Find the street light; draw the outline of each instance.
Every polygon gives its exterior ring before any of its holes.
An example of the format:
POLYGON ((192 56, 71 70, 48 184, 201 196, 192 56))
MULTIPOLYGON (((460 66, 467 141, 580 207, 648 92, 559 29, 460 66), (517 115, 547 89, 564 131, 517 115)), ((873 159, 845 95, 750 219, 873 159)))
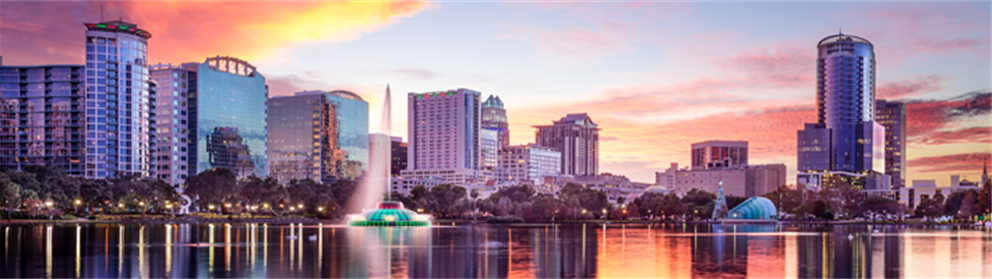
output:
POLYGON ((78 200, 78 199, 74 201, 75 207, 75 211, 78 215, 78 208, 81 203, 81 200, 78 200))
POLYGON ((322 207, 318 207, 317 210, 321 212, 323 212, 324 208, 322 207))

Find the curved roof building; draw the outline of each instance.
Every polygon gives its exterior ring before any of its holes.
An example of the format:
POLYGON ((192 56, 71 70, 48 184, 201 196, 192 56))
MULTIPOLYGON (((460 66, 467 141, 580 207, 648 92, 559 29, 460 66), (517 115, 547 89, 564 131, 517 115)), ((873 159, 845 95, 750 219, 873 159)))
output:
POLYGON ((777 210, 772 201, 764 197, 757 196, 748 199, 732 209, 728 212, 727 219, 745 219, 747 220, 776 219, 777 214, 777 210))

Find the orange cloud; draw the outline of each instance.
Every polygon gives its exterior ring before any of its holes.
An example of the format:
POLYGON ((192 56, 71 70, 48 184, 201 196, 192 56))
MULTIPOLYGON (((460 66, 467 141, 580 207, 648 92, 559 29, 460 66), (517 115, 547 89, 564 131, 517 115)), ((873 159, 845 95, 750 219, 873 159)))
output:
MULTIPOLYGON (((279 48, 311 42, 344 41, 354 39, 365 33, 375 31, 431 7, 426 1, 328 2, 307 1, 271 2, 222 2, 149 1, 145 2, 112 2, 105 5, 105 20, 122 18, 153 34, 149 44, 149 61, 153 63, 200 61, 213 55, 230 55, 250 61, 277 56, 279 48)), ((7 60, 4 64, 83 63, 84 22, 99 22, 100 8, 98 2, 5 2, 0 15, 0 30, 4 35, 2 46, 7 60), (47 22, 41 26, 34 22, 47 22)))

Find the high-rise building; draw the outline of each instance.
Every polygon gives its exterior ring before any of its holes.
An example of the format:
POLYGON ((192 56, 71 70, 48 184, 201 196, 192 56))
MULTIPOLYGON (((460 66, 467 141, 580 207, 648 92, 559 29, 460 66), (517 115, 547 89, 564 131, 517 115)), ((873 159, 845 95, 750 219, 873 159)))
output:
POLYGON ((86 137, 85 178, 104 178, 122 174, 135 173, 144 176, 150 175, 152 146, 154 105, 149 92, 149 71, 147 67, 147 42, 152 35, 145 30, 137 29, 137 25, 117 20, 98 23, 85 23, 87 30, 85 35, 86 59, 86 137))
POLYGON ((500 152, 499 167, 507 176, 508 180, 524 181, 533 185, 540 185, 545 177, 559 177, 560 173, 561 153, 551 148, 540 146, 533 144, 527 145, 516 145, 503 148, 500 152))
POLYGON ((189 140, 189 168, 198 173, 214 168, 227 168, 241 177, 253 175, 263 177, 267 175, 267 162, 266 157, 268 137, 266 103, 268 99, 268 89, 263 76, 257 72, 255 67, 247 62, 236 58, 216 56, 208 58, 198 65, 184 64, 184 68, 196 71, 196 85, 196 95, 188 96, 189 140))
POLYGON ((410 179, 432 179, 439 177, 451 183, 462 184, 469 180, 494 178, 494 171, 480 168, 481 159, 480 144, 481 131, 480 122, 481 104, 479 100, 481 93, 470 89, 459 88, 454 90, 408 94, 408 159, 407 170, 401 172, 403 177, 410 179))
POLYGON ((692 155, 691 165, 693 169, 699 169, 722 168, 748 164, 748 143, 745 141, 714 141, 695 142, 691 145, 692 155))
POLYGON ((598 175, 598 142, 599 128, 586 113, 577 113, 569 114, 557 121, 553 125, 539 126, 533 126, 537 128, 536 137, 536 145, 548 147, 561 152, 561 173, 565 175, 598 175))
POLYGON ((70 175, 79 176, 84 175, 84 129, 85 97, 83 87, 84 65, 41 65, 37 66, 0 66, 0 169, 19 170, 26 165, 46 165, 60 168, 70 175))
POLYGON ((499 143, 501 148, 509 146, 509 136, 508 123, 505 109, 503 103, 498 96, 490 95, 482 106, 482 122, 481 124, 484 129, 491 130, 498 132, 499 143))
POLYGON ((438 169, 478 169, 480 160, 479 148, 480 118, 480 93, 469 89, 460 88, 455 90, 408 94, 408 150, 408 169, 413 170, 438 169))
POLYGON ((817 76, 817 122, 799 131, 797 140, 799 172, 797 180, 800 184, 824 186, 824 173, 831 172, 842 177, 833 180, 850 183, 857 187, 876 190, 889 184, 884 173, 885 128, 875 121, 875 62, 873 46, 869 41, 861 37, 844 34, 837 34, 826 37, 818 43, 817 76), (824 148, 828 149, 827 158, 823 158, 824 148), (823 162, 828 166, 821 170, 823 162))
POLYGON ((400 176, 402 170, 407 170, 407 154, 408 144, 402 141, 402 138, 398 137, 391 137, 391 170, 390 175, 394 177, 400 176))
POLYGON ((486 129, 482 129, 480 132, 480 145, 479 149, 480 157, 480 164, 479 166, 481 169, 494 170, 498 169, 498 162, 499 150, 501 149, 498 131, 486 129))
POLYGON ((369 168, 368 105, 359 95, 347 91, 340 90, 331 92, 317 91, 298 92, 293 96, 276 96, 268 100, 268 122, 269 139, 268 150, 269 174, 284 183, 294 179, 311 179, 318 182, 332 183, 339 179, 356 180, 369 168), (362 137, 362 141, 356 141, 356 136, 362 137))
POLYGON ((885 174, 891 177, 893 188, 900 188, 905 187, 906 145, 906 109, 905 104, 901 102, 888 101, 880 99, 876 101, 876 121, 885 128, 885 174))
POLYGON ((156 118, 156 129, 155 170, 157 178, 175 186, 182 185, 188 177, 196 174, 190 163, 190 143, 191 125, 189 116, 190 98, 195 96, 197 91, 196 80, 198 63, 188 63, 183 65, 161 64, 151 65, 151 78, 158 83, 156 118))

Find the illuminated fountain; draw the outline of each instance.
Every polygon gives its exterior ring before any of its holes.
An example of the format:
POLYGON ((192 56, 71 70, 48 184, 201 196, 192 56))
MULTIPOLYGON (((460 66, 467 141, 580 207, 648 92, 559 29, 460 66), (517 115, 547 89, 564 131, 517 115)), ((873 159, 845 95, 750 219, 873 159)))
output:
POLYGON ((430 216, 418 214, 410 210, 404 209, 401 202, 380 201, 384 199, 390 200, 390 179, 391 141, 390 137, 391 129, 391 99, 389 86, 387 84, 380 134, 370 134, 370 144, 369 171, 363 188, 356 193, 357 195, 350 207, 351 212, 362 210, 362 213, 348 215, 349 225, 356 226, 425 226, 430 225, 430 216), (366 210, 374 204, 374 209, 366 210))

